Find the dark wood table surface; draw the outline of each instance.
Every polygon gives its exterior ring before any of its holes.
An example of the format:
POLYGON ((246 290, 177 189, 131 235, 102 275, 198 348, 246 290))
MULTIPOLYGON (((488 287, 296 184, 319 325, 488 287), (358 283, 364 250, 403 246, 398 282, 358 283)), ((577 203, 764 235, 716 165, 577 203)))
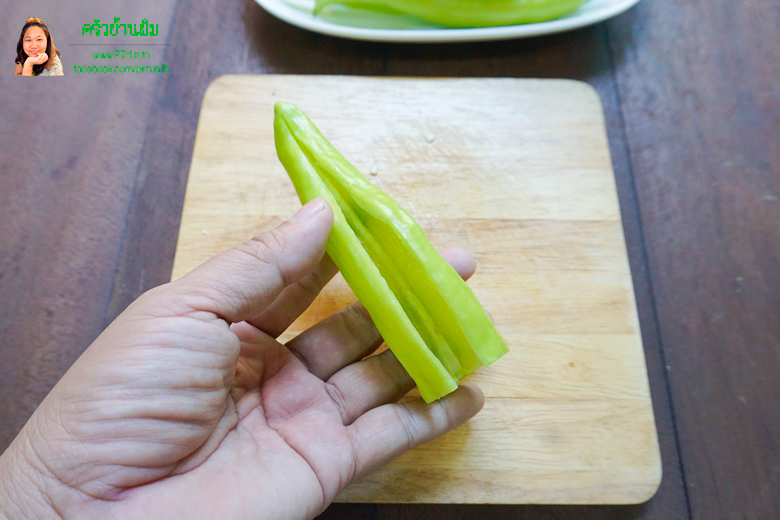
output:
MULTIPOLYGON (((507 518, 562 519, 780 519, 780 42, 780 3, 775 0, 646 0, 613 20, 571 32, 538 38, 497 42, 425 46, 356 42, 309 33, 274 19, 251 0, 143 1, 115 0, 109 4, 126 20, 147 18, 160 24, 160 38, 170 45, 156 47, 173 73, 153 76, 80 76, 70 73, 56 82, 11 78, 11 51, 24 18, 31 15, 22 4, 5 10, 4 71, 0 78, 0 447, 4 449, 51 387, 100 331, 140 293, 169 279, 201 99, 208 84, 222 73, 276 73, 418 76, 574 78, 588 82, 599 91, 604 107, 635 287, 663 459, 664 478, 656 497, 638 506, 333 505, 322 518, 412 519, 507 518)), ((66 72, 82 52, 80 27, 97 16, 112 19, 111 9, 70 6, 51 0, 49 10, 31 14, 48 20, 56 43, 60 41, 66 72)))

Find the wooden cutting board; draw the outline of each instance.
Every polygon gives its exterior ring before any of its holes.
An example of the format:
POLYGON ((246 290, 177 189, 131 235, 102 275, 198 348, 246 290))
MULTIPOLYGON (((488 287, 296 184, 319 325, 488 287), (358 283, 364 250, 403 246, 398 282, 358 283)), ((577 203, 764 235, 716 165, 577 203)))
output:
MULTIPOLYGON (((176 279, 212 256, 284 220, 301 205, 275 153, 272 122, 274 101, 291 101, 304 110, 342 153, 418 219, 436 247, 463 246, 475 254, 479 266, 470 284, 510 346, 510 354, 469 379, 482 387, 487 399, 483 411, 465 425, 443 437, 415 449, 341 493, 339 501, 360 502, 622 504, 645 501, 657 490, 661 476, 661 463, 632 284, 600 101, 595 91, 584 83, 562 80, 490 79, 384 79, 353 76, 222 76, 209 87, 203 99, 173 272, 176 279)), ((330 283, 308 311, 281 337, 283 341, 355 300, 340 274, 330 283)))

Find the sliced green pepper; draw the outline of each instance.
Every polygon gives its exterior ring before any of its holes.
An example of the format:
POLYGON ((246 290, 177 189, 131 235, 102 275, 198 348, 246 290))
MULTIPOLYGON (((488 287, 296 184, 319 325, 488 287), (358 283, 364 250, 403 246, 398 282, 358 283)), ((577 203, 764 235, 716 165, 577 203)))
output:
POLYGON ((276 103, 274 125, 277 154, 292 180, 302 204, 318 196, 327 200, 334 210, 334 224, 326 249, 357 297, 366 308, 388 345, 416 383, 423 399, 429 403, 454 390, 461 379, 481 366, 491 364, 508 351, 506 345, 469 287, 456 272, 436 251, 419 225, 398 204, 359 173, 326 139, 304 113, 289 103, 276 103))
POLYGON ((481 27, 500 26, 540 22, 555 19, 572 12, 579 8, 586 0, 402 0, 316 0, 313 14, 317 14, 329 5, 338 4, 350 7, 361 8, 381 12, 394 11, 429 21, 443 26, 454 27, 481 27))

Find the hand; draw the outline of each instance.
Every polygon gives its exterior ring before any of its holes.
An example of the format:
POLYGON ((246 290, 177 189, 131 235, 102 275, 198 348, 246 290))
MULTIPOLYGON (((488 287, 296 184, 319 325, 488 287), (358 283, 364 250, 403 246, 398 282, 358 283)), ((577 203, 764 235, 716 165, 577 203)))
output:
MULTIPOLYGON (((284 345, 275 340, 306 308, 337 270, 324 252, 333 217, 329 206, 317 198, 278 227, 212 259, 180 279, 148 291, 135 301, 94 341, 50 393, 0 460, 0 507, 18 507, 6 515, 44 518, 46 510, 56 509, 63 517, 142 519, 154 518, 309 519, 323 510, 345 486, 417 444, 443 434, 476 414, 483 405, 482 392, 468 384, 429 406, 420 401, 396 403, 414 384, 390 351, 363 359, 382 343, 363 306, 355 304, 317 324, 284 345)), ((465 279, 474 272, 474 260, 459 249, 444 254, 465 279)))
POLYGON ((29 56, 25 61, 25 66, 31 66, 40 64, 48 62, 48 56, 45 52, 41 52, 36 56, 29 56))

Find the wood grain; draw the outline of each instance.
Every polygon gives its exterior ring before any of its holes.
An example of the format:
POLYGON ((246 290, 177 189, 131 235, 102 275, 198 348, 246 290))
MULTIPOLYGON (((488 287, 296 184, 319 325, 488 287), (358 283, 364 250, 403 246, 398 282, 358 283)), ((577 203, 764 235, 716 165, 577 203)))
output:
MULTIPOLYGON (((633 503, 647 500, 660 483, 660 461, 637 317, 600 104, 592 88, 576 82, 520 80, 419 80, 289 76, 221 77, 208 88, 202 107, 173 272, 176 279, 215 254, 256 234, 258 222, 270 223, 292 213, 300 204, 273 150, 272 103, 288 99, 303 108, 333 142, 360 170, 377 172, 370 179, 396 198, 432 235, 435 245, 458 244, 470 249, 487 268, 474 278, 474 289, 510 345, 510 352, 500 363, 473 376, 489 398, 481 415, 453 433, 405 454, 392 464, 346 489, 340 501, 510 503, 633 503), (480 92, 494 103, 475 107, 469 101, 480 92), (569 256, 569 247, 585 261, 579 264, 569 256)), ((285 340, 355 299, 339 276, 281 339, 285 340)))
MULTIPOLYGON (((8 445, 49 390, 103 328, 105 308, 112 290, 113 275, 146 129, 161 77, 105 76, 76 76, 71 72, 73 64, 91 64, 88 48, 70 45, 81 41, 74 29, 98 15, 92 7, 76 5, 65 8, 53 2, 32 14, 46 20, 56 45, 61 48, 66 77, 38 79, 11 76, 13 62, 6 60, 0 72, 0 151, 0 319, 0 451, 8 445)), ((147 17, 160 24, 160 38, 168 37, 175 1, 169 0, 141 6, 135 2, 111 0, 103 6, 126 20, 147 17)), ((14 45, 24 21, 31 14, 26 3, 7 4, 3 18, 3 34, 11 35, 14 45)), ((10 58, 11 40, 4 40, 6 57, 10 58)))
POLYGON ((780 378, 780 254, 780 92, 777 87, 780 71, 777 56, 780 51, 780 5, 771 0, 744 2, 736 12, 721 2, 640 2, 635 15, 643 23, 614 23, 614 44, 632 49, 616 70, 647 246, 647 253, 679 433, 679 439, 692 517, 704 519, 771 519, 780 518, 780 378))

